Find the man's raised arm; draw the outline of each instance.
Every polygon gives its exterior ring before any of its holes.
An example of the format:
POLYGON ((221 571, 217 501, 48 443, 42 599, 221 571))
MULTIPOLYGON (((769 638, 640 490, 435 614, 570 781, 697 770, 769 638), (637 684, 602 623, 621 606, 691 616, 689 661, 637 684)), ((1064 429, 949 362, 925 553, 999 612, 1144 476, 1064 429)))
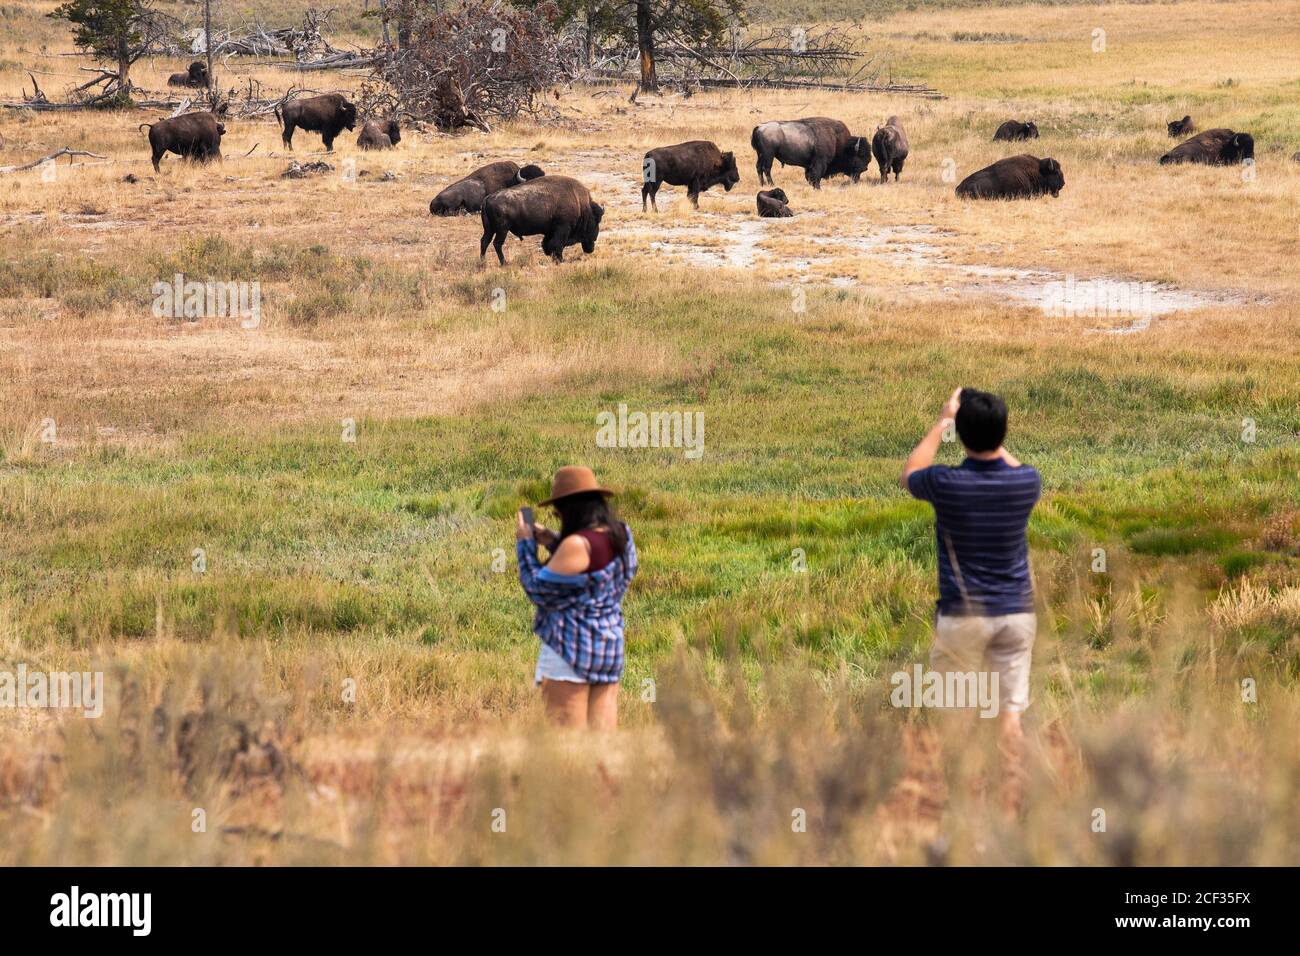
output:
POLYGON ((899 480, 900 486, 907 490, 909 477, 912 473, 930 466, 933 462, 941 443, 944 429, 952 424, 960 404, 961 389, 959 386, 952 394, 941 410, 939 419, 919 442, 908 456, 899 480))

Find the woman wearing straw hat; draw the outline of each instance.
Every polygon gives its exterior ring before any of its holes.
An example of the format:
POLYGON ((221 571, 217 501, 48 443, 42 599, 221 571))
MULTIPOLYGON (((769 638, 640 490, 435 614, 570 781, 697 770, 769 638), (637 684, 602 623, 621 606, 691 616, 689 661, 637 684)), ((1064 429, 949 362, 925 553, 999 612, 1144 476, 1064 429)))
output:
POLYGON ((527 520, 524 508, 517 515, 516 531, 519 574, 523 589, 536 608, 533 629, 542 642, 535 673, 549 718, 563 726, 613 729, 617 722, 617 694, 624 663, 624 622, 620 603, 637 568, 637 554, 628 525, 617 519, 608 499, 614 493, 598 484, 591 468, 565 465, 554 475, 551 497, 539 504, 552 506, 561 518, 559 534, 527 520), (538 558, 537 543, 548 549, 551 557, 543 564, 538 558))

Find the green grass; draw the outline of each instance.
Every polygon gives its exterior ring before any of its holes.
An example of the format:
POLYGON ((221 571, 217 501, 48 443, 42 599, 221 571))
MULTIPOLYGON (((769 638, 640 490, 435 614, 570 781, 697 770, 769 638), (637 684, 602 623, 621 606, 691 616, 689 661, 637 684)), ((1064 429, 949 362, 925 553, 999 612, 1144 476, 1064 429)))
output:
POLYGON ((31 640, 139 639, 164 629, 196 641, 224 628, 249 638, 307 634, 344 640, 416 642, 489 657, 504 645, 529 647, 528 610, 514 577, 510 518, 518 504, 541 499, 551 470, 568 461, 588 462, 616 489, 641 549, 643 570, 628 599, 632 671, 648 670, 685 634, 715 646, 763 634, 802 649, 816 666, 833 670, 842 661, 874 673, 886 661, 902 661, 924 640, 933 596, 933 533, 929 510, 896 487, 900 462, 955 382, 974 383, 1003 393, 1013 411, 1011 447, 1044 474, 1045 497, 1030 526, 1036 556, 1080 563, 1095 545, 1180 567, 1206 590, 1256 564, 1294 561, 1254 548, 1262 523, 1296 497, 1295 403, 1260 400, 1271 360, 1263 353, 1245 376, 1230 359, 1195 351, 1169 359, 1189 374, 1182 377, 1145 372, 1143 355, 1118 353, 1096 338, 1058 349, 1052 368, 1015 342, 971 348, 903 332, 908 316, 866 309, 854 323, 827 319, 850 308, 843 296, 818 293, 802 323, 783 318, 783 292, 736 297, 649 288, 616 265, 577 265, 564 273, 545 300, 520 292, 513 307, 547 316, 544 334, 561 345, 589 316, 616 316, 656 332, 701 363, 680 378, 611 391, 600 380, 571 382, 561 391, 443 418, 357 421, 356 443, 345 443, 335 420, 275 430, 247 426, 189 436, 167 451, 92 449, 74 457, 5 465, 0 475, 0 590, 31 640), (705 455, 697 462, 672 449, 599 449, 594 415, 620 401, 635 409, 695 409, 705 413, 705 455), (1257 442, 1243 445, 1236 433, 1244 409, 1257 419, 1257 442), (195 547, 206 551, 206 574, 190 569, 195 547), (807 573, 792 570, 796 547, 806 554, 807 573))

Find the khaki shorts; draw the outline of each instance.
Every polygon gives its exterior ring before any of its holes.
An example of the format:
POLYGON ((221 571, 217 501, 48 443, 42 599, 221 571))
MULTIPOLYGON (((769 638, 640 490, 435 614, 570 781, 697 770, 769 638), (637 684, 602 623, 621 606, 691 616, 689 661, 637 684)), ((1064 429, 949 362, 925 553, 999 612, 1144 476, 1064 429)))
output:
POLYGON ((1030 671, 1033 646, 1036 634, 1036 613, 1030 612, 1001 616, 936 616, 935 638, 930 657, 930 669, 939 672, 979 672, 985 668, 998 673, 999 711, 1022 712, 1029 704, 1030 671))

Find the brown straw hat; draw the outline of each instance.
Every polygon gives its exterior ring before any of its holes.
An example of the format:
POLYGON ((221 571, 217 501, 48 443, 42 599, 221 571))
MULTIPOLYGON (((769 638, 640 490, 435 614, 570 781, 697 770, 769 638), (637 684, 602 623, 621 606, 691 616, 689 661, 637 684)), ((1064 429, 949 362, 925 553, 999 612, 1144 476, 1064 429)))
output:
POLYGON ((553 479, 551 497, 538 505, 550 505, 563 498, 576 494, 593 492, 612 496, 613 491, 599 485, 592 469, 584 466, 564 466, 557 471, 553 479))

